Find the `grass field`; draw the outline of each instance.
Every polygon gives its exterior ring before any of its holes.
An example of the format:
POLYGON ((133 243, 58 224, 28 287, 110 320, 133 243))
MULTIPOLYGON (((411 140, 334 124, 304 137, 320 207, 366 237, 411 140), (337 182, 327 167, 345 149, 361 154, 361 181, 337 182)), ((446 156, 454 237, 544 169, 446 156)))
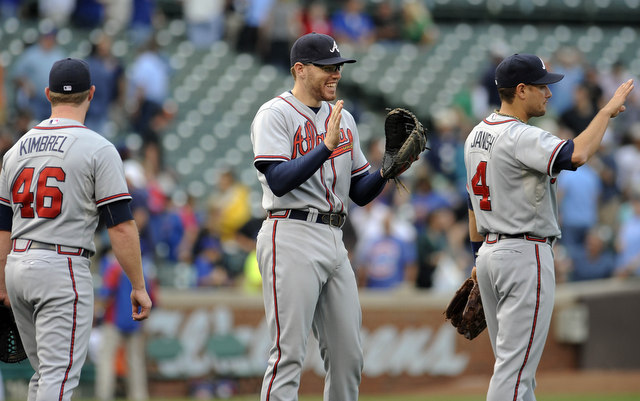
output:
MULTIPOLYGON (((482 396, 462 396, 458 397, 452 396, 407 395, 379 395, 375 396, 361 396, 359 401, 483 401, 486 399, 482 396)), ((636 401, 640 398, 640 394, 617 395, 605 394, 573 394, 571 395, 543 395, 537 396, 537 401, 636 401)), ((229 401, 255 401, 260 398, 256 395, 235 397, 229 399, 229 401)), ((302 396, 298 401, 322 401, 322 396, 302 396)), ((193 401, 193 398, 173 399, 160 399, 154 398, 155 401, 193 401)), ((92 400, 77 400, 80 401, 94 401, 92 400)))

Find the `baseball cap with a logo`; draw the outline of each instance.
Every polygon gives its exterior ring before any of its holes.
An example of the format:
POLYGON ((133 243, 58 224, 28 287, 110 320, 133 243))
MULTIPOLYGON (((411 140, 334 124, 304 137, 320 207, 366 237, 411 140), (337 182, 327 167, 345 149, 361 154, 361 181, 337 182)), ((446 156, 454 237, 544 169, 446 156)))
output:
POLYGON ((495 80, 497 88, 510 88, 515 87, 521 83, 532 85, 545 85, 555 83, 563 79, 564 75, 547 71, 546 67, 543 61, 537 56, 529 54, 515 54, 504 59, 497 67, 495 73, 495 80))
POLYGON ((291 66, 298 62, 305 64, 332 65, 346 63, 355 63, 356 59, 349 59, 341 57, 338 47, 334 39, 330 36, 313 32, 302 36, 296 40, 291 49, 290 58, 291 66))
POLYGON ((88 64, 84 60, 71 58, 66 58, 55 62, 50 70, 49 79, 49 88, 51 92, 66 94, 78 93, 88 90, 91 86, 91 78, 88 64))

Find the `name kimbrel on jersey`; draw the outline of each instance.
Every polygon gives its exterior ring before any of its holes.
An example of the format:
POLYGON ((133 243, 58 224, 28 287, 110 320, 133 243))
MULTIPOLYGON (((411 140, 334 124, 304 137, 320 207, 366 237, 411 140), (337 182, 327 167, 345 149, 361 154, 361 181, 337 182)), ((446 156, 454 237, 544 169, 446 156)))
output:
POLYGON ((474 139, 471 144, 471 148, 480 148, 486 151, 490 152, 494 142, 495 137, 491 133, 484 131, 480 130, 475 133, 474 139))
POLYGON ((37 152, 51 152, 64 153, 67 148, 65 144, 69 138, 67 135, 40 135, 36 136, 31 136, 21 139, 19 149, 19 157, 37 152))

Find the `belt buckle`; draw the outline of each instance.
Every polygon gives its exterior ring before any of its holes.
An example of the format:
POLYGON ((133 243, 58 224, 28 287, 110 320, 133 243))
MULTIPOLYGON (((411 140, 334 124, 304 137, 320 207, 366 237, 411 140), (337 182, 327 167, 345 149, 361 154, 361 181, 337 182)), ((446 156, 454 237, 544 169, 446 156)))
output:
POLYGON ((323 223, 330 225, 330 226, 341 227, 343 222, 343 217, 341 214, 331 213, 329 214, 324 214, 322 215, 322 219, 323 223))

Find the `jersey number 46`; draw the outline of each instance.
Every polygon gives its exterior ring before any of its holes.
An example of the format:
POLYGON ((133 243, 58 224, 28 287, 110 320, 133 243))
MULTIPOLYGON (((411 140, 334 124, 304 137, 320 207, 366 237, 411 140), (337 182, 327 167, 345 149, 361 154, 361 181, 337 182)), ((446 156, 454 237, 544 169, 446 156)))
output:
POLYGON ((35 206, 34 203, 34 193, 30 191, 34 176, 34 167, 25 167, 20 172, 12 187, 12 193, 13 203, 20 204, 21 218, 34 218, 36 212, 38 217, 53 219, 61 213, 63 195, 61 191, 58 187, 47 185, 50 178, 64 183, 66 176, 65 172, 59 167, 46 167, 38 174, 37 181, 37 186, 35 192, 35 206))
POLYGON ((472 188, 474 195, 481 196, 482 198, 479 203, 481 210, 488 211, 492 210, 491 206, 490 195, 490 189, 486 182, 486 175, 487 161, 481 161, 476 168, 476 172, 471 181, 472 188))

